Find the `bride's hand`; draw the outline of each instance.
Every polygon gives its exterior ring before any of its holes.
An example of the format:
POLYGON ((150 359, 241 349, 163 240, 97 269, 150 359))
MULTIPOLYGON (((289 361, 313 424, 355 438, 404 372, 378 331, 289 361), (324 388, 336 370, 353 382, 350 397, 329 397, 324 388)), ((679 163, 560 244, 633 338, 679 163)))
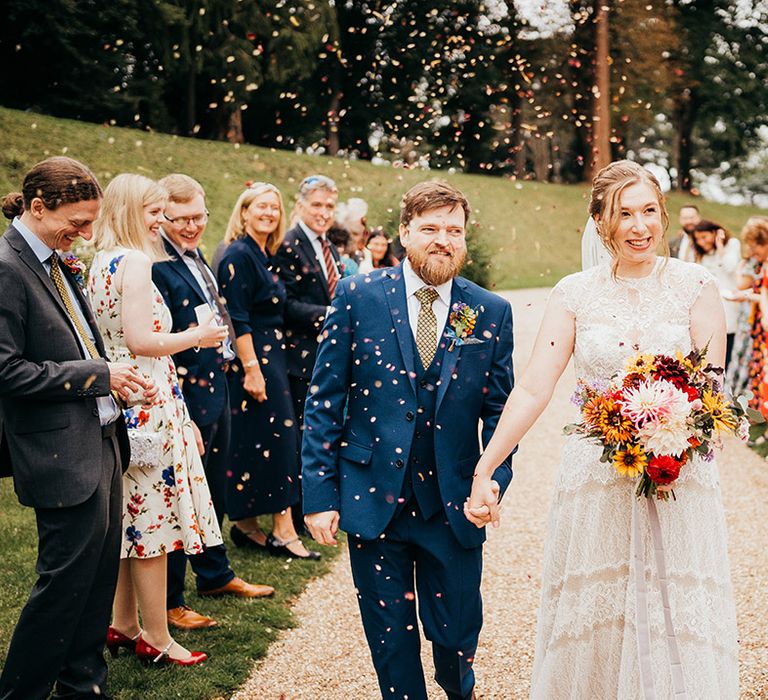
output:
POLYGON ((489 478, 481 478, 476 476, 473 480, 471 493, 464 505, 464 513, 466 518, 479 529, 491 523, 494 528, 498 527, 500 523, 500 509, 498 501, 500 492, 499 483, 489 478))

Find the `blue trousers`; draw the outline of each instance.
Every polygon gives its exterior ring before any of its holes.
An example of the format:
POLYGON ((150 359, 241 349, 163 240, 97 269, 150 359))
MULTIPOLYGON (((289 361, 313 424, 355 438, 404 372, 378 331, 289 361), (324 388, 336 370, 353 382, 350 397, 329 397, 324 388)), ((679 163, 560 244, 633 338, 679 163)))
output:
MULTIPOLYGON (((167 557, 167 610, 185 605, 184 590, 187 557, 195 574, 198 590, 213 590, 224 586, 235 577, 230 564, 224 544, 206 548, 202 553, 188 557, 182 550, 171 552, 167 557)), ((214 507, 220 527, 226 510, 226 473, 229 450, 231 418, 228 401, 221 415, 213 424, 199 427, 205 448, 202 460, 214 507)))
POLYGON ((482 547, 464 549, 454 536, 442 511, 426 521, 422 518, 415 500, 411 500, 394 518, 381 537, 371 541, 350 539, 349 547, 352 573, 357 590, 363 624, 383 698, 389 699, 427 700, 423 669, 421 663, 416 601, 425 636, 431 643, 436 672, 435 679, 450 700, 464 700, 471 697, 474 681, 472 666, 482 623, 482 604, 480 590, 482 570, 482 547))

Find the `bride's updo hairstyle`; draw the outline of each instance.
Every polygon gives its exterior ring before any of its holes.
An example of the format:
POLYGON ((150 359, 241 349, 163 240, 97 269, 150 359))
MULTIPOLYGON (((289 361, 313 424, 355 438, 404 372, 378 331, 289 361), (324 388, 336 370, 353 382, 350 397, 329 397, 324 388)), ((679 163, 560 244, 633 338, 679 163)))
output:
MULTIPOLYGON (((618 256, 619 248, 615 241, 615 234, 619 227, 621 211, 620 202, 621 195, 626 188, 635 184, 642 183, 649 185, 656 194, 664 232, 665 234, 669 224, 669 218, 665 204, 665 199, 658 181, 652 173, 637 163, 627 160, 618 160, 601 169, 593 179, 589 213, 594 220, 600 237, 613 259, 613 270, 615 275, 619 261, 618 256)), ((663 236, 664 255, 667 259, 670 253, 666 237, 663 236)))

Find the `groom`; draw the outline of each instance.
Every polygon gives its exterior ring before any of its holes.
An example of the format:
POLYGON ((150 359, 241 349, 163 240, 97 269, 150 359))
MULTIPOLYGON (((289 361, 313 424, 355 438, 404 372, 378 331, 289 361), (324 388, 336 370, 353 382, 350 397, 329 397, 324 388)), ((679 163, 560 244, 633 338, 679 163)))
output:
MULTIPOLYGON (((482 419, 483 441, 489 441, 512 386, 512 318, 509 303, 458 276, 466 255, 466 227, 470 210, 464 194, 446 182, 425 182, 411 188, 402 199, 399 233, 408 258, 403 265, 345 279, 338 284, 331 314, 326 321, 307 400, 302 454, 305 521, 314 538, 321 544, 335 544, 339 526, 348 533, 351 565, 363 622, 383 698, 427 700, 419 647, 416 600, 425 635, 432 643, 437 681, 451 700, 473 698, 474 676, 472 665, 482 621, 480 588, 484 531, 471 524, 462 513, 479 456, 478 425, 482 419)), ((509 458, 493 475, 502 495, 512 475, 509 458)))

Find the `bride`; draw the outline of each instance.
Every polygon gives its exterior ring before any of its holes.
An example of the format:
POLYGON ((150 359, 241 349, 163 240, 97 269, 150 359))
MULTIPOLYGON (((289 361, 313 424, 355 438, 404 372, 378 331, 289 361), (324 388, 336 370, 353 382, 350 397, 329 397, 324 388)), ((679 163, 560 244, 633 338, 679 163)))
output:
MULTIPOLYGON (((544 559, 531 697, 537 700, 616 698, 620 700, 687 699, 735 700, 738 696, 738 653, 734 603, 728 564, 725 521, 716 463, 695 457, 674 485, 677 500, 656 503, 635 499, 635 482, 618 475, 608 463, 600 462, 601 447, 575 434, 567 439, 550 512, 544 559)), ((559 378, 573 354, 577 377, 587 382, 607 380, 638 352, 672 354, 708 344, 708 361, 722 368, 726 343, 724 312, 713 276, 699 266, 655 255, 668 223, 662 192, 653 174, 626 159, 607 166, 594 178, 589 211, 611 259, 560 281, 552 292, 526 372, 510 395, 495 433, 478 464, 465 514, 477 526, 499 523, 498 488, 490 476, 544 410, 559 378)))

